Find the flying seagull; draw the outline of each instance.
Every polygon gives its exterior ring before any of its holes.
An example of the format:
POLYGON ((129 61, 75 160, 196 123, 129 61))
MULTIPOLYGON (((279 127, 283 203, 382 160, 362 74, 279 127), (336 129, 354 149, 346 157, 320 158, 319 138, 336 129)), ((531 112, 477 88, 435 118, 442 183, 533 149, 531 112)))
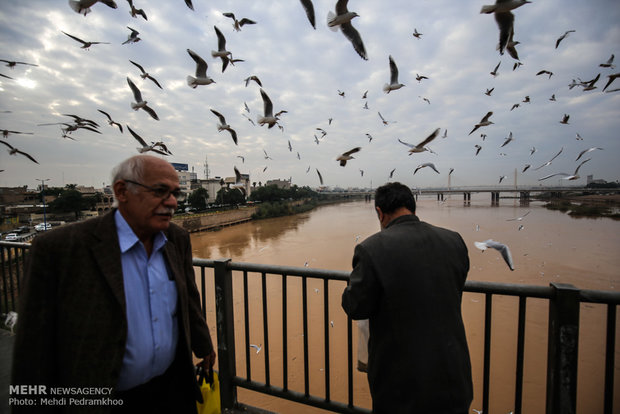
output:
POLYGON ((108 119, 108 121, 109 125, 118 127, 121 133, 123 133, 123 129, 121 124, 117 122, 113 121, 113 120, 110 115, 106 112, 102 110, 98 109, 99 112, 105 115, 108 119))
POLYGON ((220 113, 212 109, 210 109, 211 112, 219 118, 220 124, 217 125, 218 132, 221 132, 222 130, 226 130, 230 133, 235 144, 236 145, 238 145, 237 135, 235 130, 230 127, 231 126, 226 123, 226 120, 224 116, 220 113))
POLYGON ((389 93, 390 91, 399 89, 406 85, 399 83, 398 78, 398 69, 391 55, 389 57, 390 75, 391 73, 390 80, 390 84, 384 84, 383 89, 384 93, 389 93))
POLYGON ((560 122, 562 124, 567 124, 565 125, 569 124, 568 121, 570 117, 570 115, 568 114, 564 114, 562 120, 558 122, 560 122))
POLYGON ((523 169, 522 172, 523 173, 531 167, 531 165, 530 164, 526 164, 523 169))
POLYGON ((348 11, 347 6, 348 0, 338 0, 335 7, 335 13, 331 11, 328 13, 327 22, 328 27, 333 31, 337 31, 339 27, 344 35, 352 44, 355 50, 362 59, 367 60, 368 58, 363 42, 359 33, 351 24, 352 19, 359 16, 357 13, 348 11))
POLYGON ((93 45, 98 44, 111 44, 108 42, 96 42, 84 41, 77 37, 67 33, 63 31, 60 31, 64 34, 82 44, 81 48, 87 50, 93 45))
POLYGON ((355 158, 351 155, 351 154, 355 153, 361 150, 361 147, 356 147, 352 149, 346 152, 345 152, 336 158, 337 162, 338 160, 340 164, 342 167, 346 166, 347 161, 355 158))
POLYGON ((553 72, 546 70, 542 70, 538 72, 537 71, 536 76, 547 74, 549 78, 550 79, 553 74, 553 72))
POLYGON ((522 221, 524 217, 526 217, 530 212, 531 211, 527 211, 524 215, 519 217, 507 219, 506 221, 522 221))
POLYGON ((134 6, 133 4, 133 0, 127 0, 127 1, 129 4, 131 9, 130 12, 129 12, 132 17, 137 18, 138 15, 140 15, 146 20, 148 20, 146 14, 143 9, 139 9, 134 6))
POLYGON ((514 266, 511 254, 509 249, 507 245, 503 244, 504 243, 497 242, 491 239, 489 239, 483 242, 474 242, 476 247, 484 252, 488 248, 492 248, 500 252, 504 260, 512 272, 514 270, 514 266))
POLYGON ((503 175, 499 177, 499 182, 497 183, 501 183, 503 180, 504 179, 508 177, 505 175, 503 175))
POLYGON ((502 147, 506 146, 508 143, 514 140, 512 132, 510 132, 508 137, 506 137, 504 143, 500 146, 502 147))
POLYGON ((500 64, 501 66, 501 60, 490 73, 490 74, 495 77, 498 75, 498 71, 500 64))
POLYGON ((214 27, 218 40, 218 51, 212 51, 211 53, 212 57, 220 57, 222 61, 222 72, 224 72, 229 62, 232 57, 232 53, 226 50, 226 40, 224 36, 220 30, 215 26, 214 27))
POLYGON ((431 151, 425 146, 429 143, 435 139, 440 131, 440 127, 433 131, 433 132, 417 145, 407 143, 399 139, 398 140, 400 143, 410 147, 409 154, 410 155, 414 153, 420 153, 426 151, 431 151))
POLYGON ((603 150, 603 148, 597 147, 591 147, 591 148, 581 151, 575 160, 576 161, 577 161, 585 154, 595 150, 603 150))
POLYGON ((581 162, 577 167, 572 175, 571 175, 567 173, 557 173, 548 175, 538 179, 538 181, 541 181, 559 175, 563 177, 560 179, 567 180, 576 180, 580 178, 581 177, 577 174, 581 166, 592 159, 589 158, 581 162))
POLYGON ((267 123, 268 128, 272 128, 276 124, 278 120, 278 116, 273 114, 273 105, 269 97, 261 87, 260 91, 263 102, 263 116, 258 115, 257 121, 261 126, 267 123))
POLYGON ((536 171, 542 168, 551 164, 553 160, 561 154, 563 150, 563 146, 561 149, 561 150, 548 161, 542 165, 534 169, 536 171))
POLYGON ((206 61, 197 54, 191 50, 187 49, 188 54, 192 57, 196 64, 195 77, 187 75, 187 83, 190 87, 195 88, 200 85, 208 85, 215 82, 212 78, 208 77, 206 73, 208 68, 206 61))
POLYGON ((161 150, 156 147, 156 143, 149 145, 145 142, 143 138, 135 132, 127 125, 127 128, 132 136, 137 140, 141 147, 137 147, 138 153, 144 153, 150 151, 166 156, 170 154, 161 150))
POLYGON ((244 79, 245 85, 247 87, 250 81, 254 81, 255 82, 261 87, 262 87, 262 84, 260 80, 257 76, 253 75, 250 76, 244 79))
POLYGON ((481 150, 483 148, 480 145, 476 144, 475 146, 476 150, 475 155, 477 156, 481 150))
POLYGON ((154 82, 160 89, 164 89, 162 87, 157 80, 144 70, 144 68, 139 64, 131 60, 129 60, 132 64, 136 66, 141 71, 141 75, 140 75, 142 79, 146 79, 147 78, 154 82))
POLYGON ((556 40, 555 47, 557 49, 559 45, 570 33, 574 33, 576 31, 574 30, 568 30, 556 40))
POLYGON ((0 130, 4 139, 8 138, 9 134, 20 134, 33 135, 33 133, 29 132, 23 132, 10 130, 4 129, 5 130, 0 130))
POLYGON ((485 95, 490 96, 491 96, 492 93, 494 89, 494 87, 490 89, 487 88, 485 94, 485 95))
POLYGON ((138 31, 128 26, 127 27, 131 32, 128 36, 127 40, 121 44, 124 44, 122 45, 129 43, 135 43, 140 41, 141 39, 138 37, 139 33, 138 31))
POLYGON ((414 172, 414 176, 416 172, 422 168, 429 167, 439 174, 439 171, 438 171, 433 163, 427 162, 428 163, 424 163, 417 166, 414 172))
POLYGON ((603 89, 604 92, 608 86, 617 78, 620 77, 620 71, 619 73, 611 74, 613 75, 608 75, 609 80, 608 81, 603 89))
POLYGON ((14 147, 7 142, 3 140, 0 140, 0 142, 7 146, 9 149, 8 151, 10 155, 13 155, 20 154, 28 158, 32 161, 38 164, 39 164, 32 156, 25 152, 21 151, 18 149, 14 147))
POLYGON ((147 105, 147 101, 143 101, 140 90, 137 87, 131 80, 128 76, 127 78, 127 82, 133 93, 136 102, 131 102, 131 108, 136 111, 142 109, 148 113, 153 119, 158 120, 159 119, 155 111, 147 105))
POLYGON ((225 12, 227 13, 223 13, 224 16, 233 19, 233 27, 236 31, 240 31, 242 26, 246 24, 256 24, 256 22, 250 19, 246 18, 242 18, 241 20, 237 20, 235 17, 234 13, 230 12, 225 12))
POLYGON ((308 19, 313 28, 316 30, 315 15, 314 9, 313 5, 312 0, 300 0, 305 12, 308 19))
POLYGON ((69 6, 76 12, 85 16, 91 11, 90 7, 99 2, 104 4, 111 8, 116 9, 117 7, 116 3, 112 0, 69 0, 69 6))
POLYGON ((489 120, 490 116, 492 116, 494 112, 490 111, 481 119, 481 121, 480 122, 476 124, 472 130, 468 135, 470 135, 479 128, 493 124, 493 122, 489 120))
POLYGON ((418 38, 416 39, 421 39, 421 37, 423 34, 418 32, 416 27, 415 29, 414 27, 413 37, 418 38))
POLYGON ((614 58, 614 54, 612 54, 608 60, 604 63, 599 64, 600 67, 615 69, 615 65, 613 65, 614 58))
POLYGON ((1 62, 5 62, 7 67, 8 67, 11 69, 13 69, 16 65, 21 64, 21 65, 38 66, 38 65, 30 63, 18 61, 12 61, 1 59, 0 60, 1 62))
POLYGON ((257 354, 261 351, 262 347, 262 343, 261 345, 250 344, 250 347, 254 348, 255 350, 256 348, 256 354, 257 354))
POLYGON ((390 123, 394 123, 397 121, 388 121, 384 118, 380 112, 378 112, 378 114, 383 124, 386 126, 390 123))
POLYGON ((274 160, 267 154, 266 150, 263 149, 264 155, 264 159, 274 160))

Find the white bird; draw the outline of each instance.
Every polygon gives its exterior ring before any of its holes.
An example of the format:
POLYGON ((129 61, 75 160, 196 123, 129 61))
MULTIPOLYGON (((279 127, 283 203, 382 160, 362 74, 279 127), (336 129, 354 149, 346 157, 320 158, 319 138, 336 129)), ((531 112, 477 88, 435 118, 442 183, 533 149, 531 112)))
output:
POLYGON ((511 271, 514 271, 514 266, 511 254, 509 249, 507 245, 503 244, 504 243, 497 242, 491 239, 489 239, 483 242, 479 242, 475 241, 474 243, 476 247, 484 252, 489 247, 499 251, 501 254, 504 260, 509 267, 511 271))
POLYGON ((571 33, 575 32, 575 30, 568 30, 556 40, 555 48, 557 49, 559 45, 562 41, 563 40, 571 33))
POLYGON ((530 156, 534 154, 532 153, 534 153, 538 150, 534 147, 533 146, 530 150, 530 156))
POLYGON ((154 143, 150 145, 146 144, 145 140, 128 126, 127 128, 133 137, 137 140, 141 147, 137 147, 138 153, 144 153, 150 151, 160 154, 165 156, 170 155, 169 152, 166 152, 155 147, 157 147, 159 143, 154 143))
POLYGON ((613 53, 610 58, 604 63, 599 64, 600 67, 602 67, 614 69, 615 67, 615 65, 613 65, 614 55, 613 53))
POLYGON ((352 19, 359 16, 357 13, 348 11, 347 6, 348 0, 338 0, 335 7, 335 12, 330 11, 327 16, 327 25, 332 31, 336 31, 340 28, 345 37, 351 42, 355 50, 362 59, 367 60, 368 58, 363 42, 359 33, 351 24, 352 19))
POLYGON ((548 161, 542 165, 534 169, 535 171, 540 169, 551 164, 554 159, 562 153, 563 149, 563 146, 560 151, 548 161))
POLYGON ((244 79, 245 85, 247 87, 250 81, 254 81, 255 82, 261 87, 262 87, 262 84, 260 80, 257 76, 253 75, 250 76, 244 79))
POLYGON ((582 165, 591 160, 592 159, 586 159, 579 164, 572 175, 567 173, 557 173, 545 176, 537 180, 540 181, 556 176, 560 175, 562 180, 576 180, 580 178, 579 174, 578 176, 578 171, 582 165))
POLYGON ((481 119, 481 121, 480 122, 476 124, 472 130, 468 135, 470 135, 479 128, 493 124, 493 122, 489 120, 490 116, 492 116, 494 112, 490 111, 481 119))
POLYGON ((117 7, 116 3, 112 0, 69 0, 68 2, 70 7, 76 12, 85 16, 92 10, 89 8, 98 2, 100 2, 104 4, 111 8, 116 9, 117 7))
POLYGON ((60 31, 64 34, 82 44, 81 48, 87 50, 93 45, 100 44, 111 44, 108 42, 102 42, 88 41, 84 41, 81 39, 77 37, 67 33, 63 31, 60 31))
POLYGON ((264 155, 264 159, 274 160, 267 154, 266 150, 263 149, 264 155))
POLYGON ((475 146, 476 150, 475 155, 477 156, 481 150, 483 148, 480 145, 476 144, 475 146))
POLYGON ((127 40, 121 44, 133 43, 136 43, 140 41, 142 39, 138 37, 139 33, 138 31, 128 26, 127 25, 128 30, 129 28, 131 32, 128 36, 127 40))
POLYGON ((149 79, 153 82, 161 89, 163 89, 162 87, 157 80, 144 70, 144 68, 139 64, 131 60, 128 60, 141 71, 141 78, 144 79, 148 78, 149 79))
POLYGON ((422 168, 429 167, 439 174, 439 171, 438 171, 433 163, 427 162, 429 163, 424 163, 417 166, 414 172, 414 176, 416 172, 422 168))
POLYGON ((215 82, 212 78, 208 77, 206 73, 208 68, 207 62, 197 54, 188 48, 187 51, 188 53, 196 63, 195 77, 187 75, 187 82, 190 87, 195 88, 199 85, 208 85, 215 82))
POLYGON ((108 124, 111 126, 117 126, 119 129, 121 133, 123 133, 123 129, 121 124, 117 122, 114 121, 108 113, 102 110, 98 109, 99 112, 105 115, 108 119, 108 124))
POLYGON ((219 57, 222 61, 222 72, 224 72, 229 62, 232 58, 232 53, 226 50, 226 40, 224 36, 220 30, 215 26, 214 27, 218 40, 218 50, 211 52, 212 57, 219 57))
POLYGON ((589 152, 596 150, 603 150, 603 148, 597 147, 592 147, 585 150, 581 151, 575 160, 576 161, 580 159, 583 155, 589 152))
POLYGON ((384 84, 383 91, 388 94, 390 91, 399 89, 406 85, 399 83, 398 78, 398 74, 399 74, 397 66, 394 61, 391 55, 389 57, 390 75, 391 73, 390 80, 390 84, 384 84))
POLYGON ((505 175, 503 175, 499 177, 499 182, 500 184, 503 180, 504 179, 508 177, 505 175))
POLYGON ((220 122, 221 123, 217 125, 218 132, 221 132, 222 130, 226 130, 230 133, 235 145, 238 145, 237 135, 235 130, 231 128, 231 126, 230 125, 226 123, 226 120, 224 116, 220 113, 212 109, 210 109, 211 112, 217 116, 220 122))
POLYGON ((261 351, 262 347, 262 344, 258 345, 252 344, 248 345, 252 348, 256 349, 256 354, 257 354, 261 351))
POLYGON ((383 124, 383 125, 387 126, 390 123, 396 123, 396 121, 388 121, 384 118, 380 112, 378 112, 378 114, 383 124))
POLYGON ((137 87, 131 80, 128 76, 127 78, 127 82, 130 87, 132 91, 136 102, 131 102, 131 107, 136 111, 142 109, 147 112, 150 116, 156 120, 160 120, 154 110, 147 105, 147 101, 143 100, 140 90, 137 87))
POLYGON ((260 92, 263 102, 263 116, 257 116, 257 120, 258 124, 262 126, 262 125, 267 124, 268 128, 272 128, 276 124, 278 120, 278 116, 273 114, 273 106, 272 102, 266 93, 261 87, 260 92))
POLYGON ((1 143, 5 145, 10 149, 8 151, 10 155, 13 155, 20 154, 28 158, 32 161, 38 164, 39 164, 32 156, 27 153, 20 150, 14 147, 7 142, 3 140, 0 140, 0 144, 1 143))
POLYGON ((431 151, 425 146, 429 143, 435 139, 440 132, 440 128, 438 128, 435 130, 421 142, 416 145, 407 143, 399 139, 398 140, 400 143, 410 147, 409 154, 410 155, 414 153, 420 153, 426 151, 431 151))
POLYGON ((493 5, 486 5, 482 6, 480 13, 488 14, 493 13, 503 13, 508 12, 521 6, 527 3, 532 3, 528 0, 496 0, 496 3, 493 5))
POLYGON ((137 18, 138 15, 140 15, 146 20, 148 20, 146 14, 143 9, 139 9, 134 6, 133 4, 133 0, 127 0, 130 6, 130 12, 129 12, 132 17, 137 18))
POLYGON ((501 60, 490 73, 492 76, 496 77, 498 74, 498 72, 497 72, 500 65, 501 65, 501 60))
POLYGON ((237 20, 235 17, 234 13, 230 12, 225 12, 227 13, 223 13, 224 16, 233 19, 233 27, 236 31, 240 31, 242 26, 246 24, 256 24, 256 22, 250 19, 246 18, 242 18, 241 20, 237 20))
POLYGON ((524 217, 525 217, 532 211, 527 211, 524 215, 519 217, 507 219, 506 221, 522 221, 524 217))
POLYGON ((338 160, 340 164, 342 167, 346 166, 347 161, 355 158, 351 155, 351 154, 355 153, 361 150, 361 147, 356 147, 352 149, 346 152, 345 152, 336 158, 337 162, 338 160))
POLYGON ((512 132, 510 132, 508 137, 506 137, 504 143, 500 146, 502 147, 506 146, 508 143, 514 140, 512 132))

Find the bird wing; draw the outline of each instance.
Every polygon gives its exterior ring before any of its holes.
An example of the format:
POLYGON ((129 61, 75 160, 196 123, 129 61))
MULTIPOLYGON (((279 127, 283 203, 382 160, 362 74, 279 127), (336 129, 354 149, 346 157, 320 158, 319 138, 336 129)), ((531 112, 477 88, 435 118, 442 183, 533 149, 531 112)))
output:
POLYGON ((513 31, 514 20, 514 16, 510 11, 505 13, 494 13, 494 16, 499 29, 499 49, 501 55, 503 52, 513 31))
POLYGON ((342 154, 344 156, 348 156, 352 154, 360 151, 361 149, 361 147, 356 147, 342 154))
POLYGON ((160 120, 159 119, 155 111, 147 105, 145 105, 141 108, 144 110, 153 118, 156 120, 160 120))
POLYGON ((556 174, 552 174, 539 178, 538 181, 546 180, 547 179, 556 176, 563 176, 565 177, 571 175, 567 173, 554 173, 556 174))
POLYGON ((390 74, 391 72, 390 83, 393 84, 397 84, 398 82, 398 74, 399 74, 397 66, 391 55, 389 57, 390 74))
POLYGON ((200 57, 200 56, 190 49, 187 49, 188 54, 190 55, 195 62, 197 66, 196 67, 196 77, 206 77, 206 73, 208 66, 205 60, 200 57))
POLYGON ((218 50, 221 51, 225 51, 226 49, 226 40, 224 36, 220 30, 215 26, 214 27, 215 31, 218 38, 218 50))
POLYGON ((577 175, 579 170, 582 165, 591 160, 590 158, 588 159, 587 159, 583 161, 579 164, 575 170, 574 174, 572 175, 577 175))
POLYGON ((507 264, 511 270, 514 270, 514 266, 511 254, 509 249, 507 245, 494 241, 490 239, 485 242, 487 246, 499 251, 507 264))
POLYGON ((9 147, 10 150, 14 150, 15 148, 7 142, 3 140, 0 140, 0 144, 1 143, 9 147))
POLYGON ((146 73, 142 66, 139 64, 131 60, 129 60, 132 64, 139 68, 139 69, 143 74, 146 73))
POLYGON ((61 32, 63 33, 69 37, 85 45, 86 43, 86 42, 82 40, 77 37, 67 33, 63 31, 61 32))
POLYGON ((385 122, 385 120, 383 116, 382 116, 380 112, 378 112, 378 114, 382 121, 385 122))
POLYGON ((243 18, 239 21, 239 25, 242 26, 246 24, 256 24, 256 22, 250 19, 246 18, 243 18))
POLYGON ((127 81, 133 93, 135 101, 138 102, 142 102, 142 98, 140 90, 137 87, 131 80, 128 76, 127 78, 127 81))
POLYGON ((236 146, 237 144, 238 146, 238 140, 237 135, 235 130, 231 128, 227 128, 227 129, 230 133, 233 140, 236 146))
POLYGON ((224 12, 226 13, 221 13, 226 17, 228 17, 234 20, 236 20, 234 13, 230 12, 224 12))
POLYGON ((560 151, 554 156, 549 160, 549 164, 552 161, 562 153, 563 149, 563 146, 560 151))
POLYGON ((487 122, 488 122, 488 119, 494 114, 492 113, 494 112, 490 111, 481 119, 480 123, 487 122))
POLYGON ((194 10, 192 2, 192 0, 185 0, 186 5, 192 10, 194 10))
POLYGON ((323 185, 323 178, 321 174, 317 168, 316 170, 317 174, 319 178, 320 184, 323 185))
POLYGON ((305 11, 307 17, 313 28, 316 30, 315 15, 314 9, 313 5, 312 0, 300 0, 303 7, 305 11))
POLYGON ((340 25, 341 30, 347 39, 352 43, 353 47, 360 57, 365 60, 368 60, 367 54, 364 46, 363 42, 359 33, 353 26, 349 21, 340 25))
POLYGON ((98 109, 98 111, 105 115, 107 115, 105 116, 109 119, 108 120, 112 121, 112 119, 110 115, 106 112, 102 110, 98 109))
POLYGON ((127 128, 133 137, 144 147, 148 146, 147 145, 145 141, 127 125, 127 128))
POLYGON ((347 5, 348 1, 349 0, 338 0, 336 4, 335 9, 337 15, 340 15, 348 13, 347 5))
POLYGON ((238 170, 236 166, 234 166, 234 170, 236 182, 237 183, 241 182, 241 174, 239 170, 238 170))
POLYGON ((18 150, 16 150, 16 152, 27 157, 28 158, 32 161, 38 164, 39 164, 32 156, 25 152, 18 150))
POLYGON ((220 122, 222 125, 226 125, 226 121, 224 116, 220 113, 212 109, 209 110, 219 118, 220 122))
POLYGON ((436 138, 440 131, 440 128, 437 128, 434 132, 429 135, 426 139, 419 143, 416 147, 421 148, 423 147, 432 141, 436 138))
POLYGON ((154 82, 160 89, 163 89, 159 82, 153 77, 151 75, 147 75, 147 78, 154 82))
POLYGON ((260 91, 264 104, 264 116, 267 117, 267 116, 271 117, 273 113, 273 105, 270 99, 264 90, 261 87, 260 91))

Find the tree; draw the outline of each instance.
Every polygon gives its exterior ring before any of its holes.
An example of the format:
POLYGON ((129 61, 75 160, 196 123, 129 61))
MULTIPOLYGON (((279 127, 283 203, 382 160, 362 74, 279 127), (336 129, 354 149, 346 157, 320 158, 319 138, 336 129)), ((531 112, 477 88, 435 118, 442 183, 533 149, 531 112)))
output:
POLYGON ((191 207, 197 210, 202 210, 206 209, 207 205, 207 200, 209 196, 208 191, 204 188, 200 187, 192 192, 188 197, 187 202, 191 207))
POLYGON ((75 218, 78 219, 80 215, 81 210, 89 208, 88 200, 85 200, 81 193, 73 187, 72 189, 69 184, 65 189, 62 190, 56 199, 49 204, 51 211, 57 213, 63 213, 72 212, 75 214, 75 218))
POLYGON ((242 191, 236 188, 221 187, 217 194, 216 200, 222 204, 227 204, 234 205, 241 204, 245 203, 245 197, 242 191))

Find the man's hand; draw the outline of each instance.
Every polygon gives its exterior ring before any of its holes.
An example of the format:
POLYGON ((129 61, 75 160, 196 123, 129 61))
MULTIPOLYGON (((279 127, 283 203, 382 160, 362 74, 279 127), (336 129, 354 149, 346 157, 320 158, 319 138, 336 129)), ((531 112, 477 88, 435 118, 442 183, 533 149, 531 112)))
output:
POLYGON ((209 354, 197 365, 202 366, 202 368, 206 371, 207 371, 212 368, 215 362, 216 358, 216 354, 214 350, 209 354))

